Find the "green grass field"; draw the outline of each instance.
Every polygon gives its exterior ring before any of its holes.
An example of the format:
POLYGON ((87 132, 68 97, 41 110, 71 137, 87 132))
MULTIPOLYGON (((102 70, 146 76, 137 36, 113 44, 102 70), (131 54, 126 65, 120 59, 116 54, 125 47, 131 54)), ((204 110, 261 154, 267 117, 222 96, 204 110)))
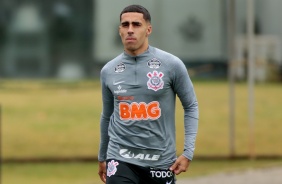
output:
MULTIPOLYGON (((100 86, 98 80, 78 82, 50 81, 0 80, 0 102, 2 109, 2 124, 1 131, 2 155, 3 159, 16 158, 68 157, 79 156, 96 157, 99 143, 99 121, 101 110, 101 101, 100 86)), ((219 82, 195 81, 194 85, 198 99, 200 112, 199 129, 196 145, 195 156, 229 156, 229 113, 228 104, 229 100, 228 83, 224 81, 219 82)), ((281 141, 282 137, 282 127, 281 123, 282 117, 282 84, 276 83, 263 83, 255 85, 255 112, 254 117, 255 129, 255 154, 260 155, 282 155, 281 141)), ((3 184, 26 183, 50 183, 54 184, 73 183, 98 183, 96 163, 70 163, 68 164, 3 164, 3 184)), ((247 83, 237 83, 235 89, 236 98, 235 131, 236 154, 241 155, 249 154, 248 92, 247 83)), ((194 176, 222 170, 237 169, 249 167, 257 167, 270 166, 278 164, 282 165, 282 160, 250 161, 223 162, 213 161, 199 161, 195 160, 191 166, 190 171, 183 176, 194 176)), ((179 155, 183 147, 183 114, 181 106, 177 101, 177 148, 179 155)))

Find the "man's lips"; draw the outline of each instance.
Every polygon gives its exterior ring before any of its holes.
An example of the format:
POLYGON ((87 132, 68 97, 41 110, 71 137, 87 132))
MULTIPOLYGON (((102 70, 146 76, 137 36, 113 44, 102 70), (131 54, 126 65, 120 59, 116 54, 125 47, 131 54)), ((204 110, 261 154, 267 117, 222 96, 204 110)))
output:
POLYGON ((135 41, 136 39, 137 38, 133 38, 129 37, 131 38, 126 38, 127 41, 135 41))

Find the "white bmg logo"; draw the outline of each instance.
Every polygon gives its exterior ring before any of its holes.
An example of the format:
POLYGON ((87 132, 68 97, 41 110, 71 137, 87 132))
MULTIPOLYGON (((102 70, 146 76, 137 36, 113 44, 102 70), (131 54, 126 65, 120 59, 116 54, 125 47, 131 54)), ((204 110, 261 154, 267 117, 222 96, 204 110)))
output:
POLYGON ((168 178, 173 176, 173 173, 170 171, 150 171, 152 177, 161 178, 167 178, 168 176, 168 178))

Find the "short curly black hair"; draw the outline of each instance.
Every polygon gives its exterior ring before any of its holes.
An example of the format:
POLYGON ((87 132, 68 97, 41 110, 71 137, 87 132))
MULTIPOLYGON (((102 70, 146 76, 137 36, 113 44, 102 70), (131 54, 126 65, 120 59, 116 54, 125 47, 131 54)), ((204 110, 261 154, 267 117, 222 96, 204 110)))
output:
POLYGON ((151 22, 151 17, 149 11, 144 7, 140 5, 130 5, 126 7, 125 7, 120 14, 120 21, 121 19, 122 14, 130 12, 135 12, 144 14, 143 15, 143 17, 146 22, 151 22))

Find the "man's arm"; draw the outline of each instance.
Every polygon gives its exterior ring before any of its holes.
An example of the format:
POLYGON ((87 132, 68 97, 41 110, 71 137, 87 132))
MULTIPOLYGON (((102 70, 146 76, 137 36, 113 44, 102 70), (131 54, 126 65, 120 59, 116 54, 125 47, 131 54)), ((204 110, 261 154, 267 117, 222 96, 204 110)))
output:
POLYGON ((187 171, 190 164, 190 160, 184 156, 182 155, 180 156, 179 156, 172 166, 171 165, 170 169, 173 173, 177 175, 181 173, 181 172, 185 172, 187 171))
POLYGON ((198 104, 196 96, 193 85, 189 76, 186 68, 182 61, 178 61, 174 69, 175 73, 174 74, 174 89, 182 104, 184 112, 184 120, 185 136, 184 151, 182 155, 178 158, 171 168, 176 174, 180 174, 178 173, 184 172, 188 169, 190 162, 193 158, 195 146, 195 142, 198 129, 198 119, 199 115, 198 108, 198 104))
POLYGON ((107 151, 109 139, 108 130, 110 119, 111 116, 113 112, 114 104, 113 97, 111 92, 107 87, 105 83, 106 80, 105 80, 103 72, 101 72, 101 80, 102 96, 103 108, 100 120, 100 145, 98 157, 99 164, 98 173, 100 177, 100 178, 105 184, 106 180, 106 163, 107 151))
POLYGON ((102 162, 99 162, 98 174, 99 174, 101 180, 105 183, 106 183, 106 161, 102 162))
POLYGON ((103 105, 102 112, 100 120, 100 145, 98 159, 101 162, 106 160, 106 156, 108 145, 109 139, 108 130, 110 119, 110 118, 112 115, 114 107, 113 95, 109 89, 106 84, 106 80, 105 78, 106 74, 103 69, 101 72, 101 79, 100 79, 102 91, 102 103, 103 105))

